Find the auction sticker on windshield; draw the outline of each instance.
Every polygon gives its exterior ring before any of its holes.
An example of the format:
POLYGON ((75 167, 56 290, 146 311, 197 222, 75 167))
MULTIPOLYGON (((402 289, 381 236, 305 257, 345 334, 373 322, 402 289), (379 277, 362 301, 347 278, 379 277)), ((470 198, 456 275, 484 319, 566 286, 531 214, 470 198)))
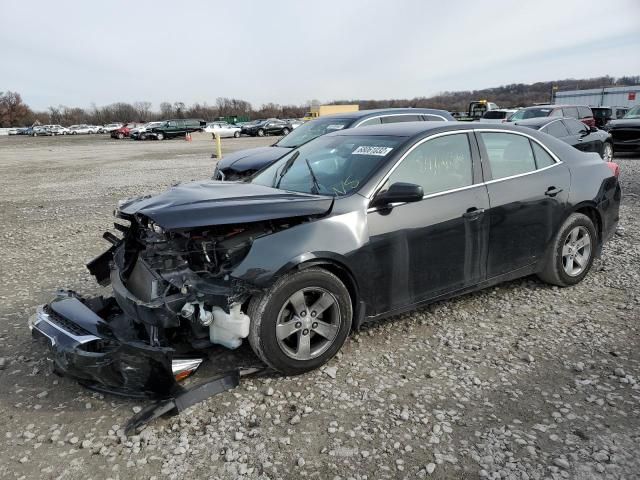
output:
POLYGON ((374 146, 360 146, 351 153, 354 155, 364 155, 381 156, 385 156, 394 149, 390 147, 374 146))

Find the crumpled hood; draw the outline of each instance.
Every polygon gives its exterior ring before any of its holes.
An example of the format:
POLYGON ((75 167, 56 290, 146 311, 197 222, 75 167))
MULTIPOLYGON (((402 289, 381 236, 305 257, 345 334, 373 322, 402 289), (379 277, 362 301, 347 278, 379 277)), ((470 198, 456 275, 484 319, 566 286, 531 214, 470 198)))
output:
POLYGON ((217 163, 217 168, 225 173, 229 169, 234 172, 242 173, 248 170, 258 170, 278 159, 290 152, 292 148, 273 146, 261 147, 243 150, 226 155, 217 163))
POLYGON ((222 182, 208 180, 177 185, 163 193, 155 196, 141 197, 127 201, 118 208, 120 212, 127 215, 143 214, 165 229, 170 230, 260 221, 273 219, 325 214, 330 210, 334 198, 286 191, 249 183, 222 182))

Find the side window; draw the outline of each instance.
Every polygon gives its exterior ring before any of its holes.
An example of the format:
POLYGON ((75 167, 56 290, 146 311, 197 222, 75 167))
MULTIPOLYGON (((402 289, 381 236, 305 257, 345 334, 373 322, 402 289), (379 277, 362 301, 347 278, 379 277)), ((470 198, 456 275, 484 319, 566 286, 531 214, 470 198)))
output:
POLYGON ((176 122, 174 121, 169 121, 168 123, 167 121, 167 126, 172 128, 177 126, 176 122))
POLYGON ((538 169, 544 168, 555 164, 556 163, 549 153, 536 142, 531 140, 531 145, 532 145, 535 157, 536 163, 538 169))
POLYGON ((587 130, 587 127, 581 122, 577 120, 571 119, 565 119, 563 121, 565 125, 568 129, 571 135, 578 135, 587 130))
POLYGON ((422 116, 425 121, 443 121, 445 120, 441 117, 436 115, 432 115, 426 114, 422 116))
POLYGON ((616 119, 620 119, 624 117, 624 115, 629 111, 626 109, 618 109, 616 112, 616 119))
POLYGON ((366 120, 360 124, 359 123, 358 127, 362 127, 374 125, 378 125, 381 123, 380 118, 381 117, 375 117, 366 120))
POLYGON ((487 153, 493 179, 498 179, 529 172, 536 170, 536 166, 533 154, 528 138, 515 134, 482 132, 480 135, 485 146, 487 153))
POLYGON ((406 122, 411 122, 422 121, 421 115, 393 115, 391 116, 382 117, 381 120, 383 124, 393 123, 406 122))
POLYGON ((554 109, 549 116, 554 117, 561 117, 563 116, 563 112, 562 109, 554 109))
POLYGON ((543 128, 542 131, 557 138, 561 138, 569 136, 569 132, 561 121, 554 121, 543 128))
POLYGON ((407 155, 393 172, 385 184, 384 189, 397 182, 406 182, 421 185, 425 195, 441 192, 471 185, 473 184, 472 167, 472 158, 467 134, 454 134, 440 137, 427 141, 417 147, 407 155))
POLYGON ((593 113, 591 109, 588 107, 584 106, 580 106, 576 108, 578 108, 579 118, 584 118, 593 117, 593 113))
POLYGON ((564 116, 567 117, 575 118, 579 118, 578 113, 578 111, 576 107, 563 107, 564 116))

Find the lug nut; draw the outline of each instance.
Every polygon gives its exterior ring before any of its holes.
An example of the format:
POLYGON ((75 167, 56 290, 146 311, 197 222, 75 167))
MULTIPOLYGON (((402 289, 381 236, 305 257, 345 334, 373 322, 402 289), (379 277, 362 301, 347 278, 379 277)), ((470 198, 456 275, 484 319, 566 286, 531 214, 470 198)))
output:
POLYGON ((309 334, 309 330, 308 329, 304 329, 302 332, 303 335, 307 335, 309 334))
POLYGON ((316 322, 315 321, 312 325, 312 328, 315 329, 318 327, 318 323, 316 322))
POLYGON ((296 322, 295 325, 296 328, 301 328, 302 325, 301 322, 296 322))
POLYGON ((311 314, 312 317, 315 317, 317 315, 316 311, 312 311, 311 314))
POLYGON ((302 311, 304 312, 301 312, 300 316, 305 317, 306 315, 306 311, 302 311))

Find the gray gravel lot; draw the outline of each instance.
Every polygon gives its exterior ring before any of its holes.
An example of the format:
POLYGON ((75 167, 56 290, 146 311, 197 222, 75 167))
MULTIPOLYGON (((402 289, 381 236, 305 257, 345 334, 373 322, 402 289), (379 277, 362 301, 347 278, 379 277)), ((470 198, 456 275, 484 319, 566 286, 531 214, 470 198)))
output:
MULTIPOLYGON (((365 326, 361 333, 352 335, 340 354, 324 369, 293 378, 273 376, 244 381, 236 390, 214 397, 177 417, 159 419, 133 437, 125 438, 120 427, 142 403, 94 393, 52 373, 43 349, 31 341, 25 320, 61 286, 87 293, 100 292, 83 263, 107 248, 100 234, 111 226, 113 208, 118 199, 165 189, 169 184, 210 176, 214 165, 210 135, 194 135, 194 141, 137 142, 112 140, 104 136, 52 138, 0 137, 0 231, 3 257, 0 290, 0 478, 268 478, 272 479, 485 478, 533 479, 544 478, 640 478, 640 158, 618 157, 624 194, 620 229, 583 283, 567 290, 548 286, 531 277, 365 326)), ((224 151, 273 143, 274 139, 224 139, 224 151)))

